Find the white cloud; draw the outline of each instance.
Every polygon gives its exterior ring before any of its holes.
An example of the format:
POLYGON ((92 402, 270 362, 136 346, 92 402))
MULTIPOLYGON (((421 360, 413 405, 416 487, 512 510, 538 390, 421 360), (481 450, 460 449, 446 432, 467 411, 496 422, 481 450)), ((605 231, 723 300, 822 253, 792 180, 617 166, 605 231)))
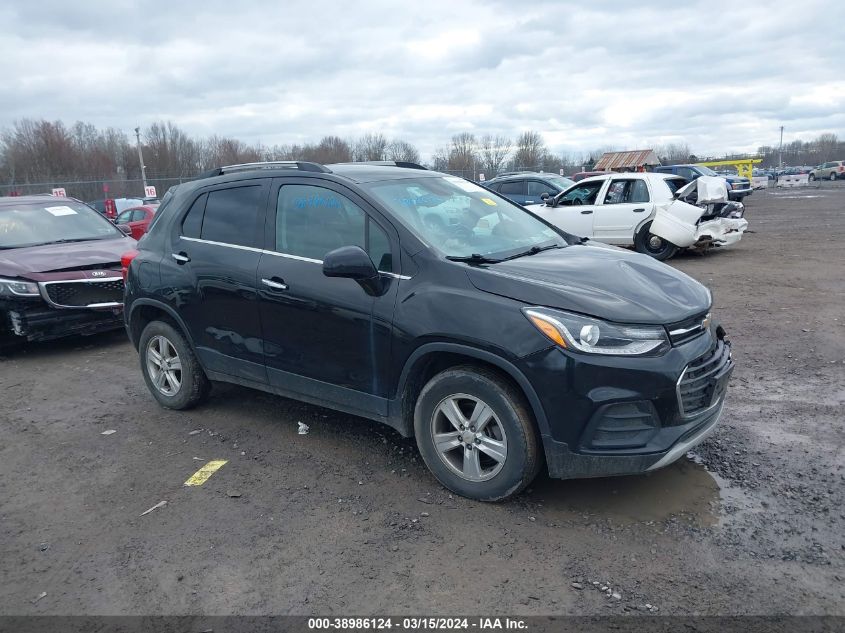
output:
POLYGON ((719 0, 641 6, 616 0, 593 6, 555 2, 458 2, 442 0, 400 4, 381 0, 364 3, 333 2, 235 3, 213 0, 162 3, 94 0, 78 3, 13 1, 0 8, 3 89, 0 93, 0 128, 24 117, 87 121, 127 130, 166 117, 194 134, 221 134, 266 144, 312 141, 327 133, 350 137, 374 130, 414 142, 426 155, 448 142, 449 135, 462 131, 514 136, 527 129, 539 130, 554 151, 585 150, 601 146, 636 148, 685 140, 698 154, 745 151, 776 142, 780 124, 786 126, 785 140, 831 131, 845 137, 845 83, 840 79, 845 50, 845 3, 808 0, 799 5, 741 4, 719 0))

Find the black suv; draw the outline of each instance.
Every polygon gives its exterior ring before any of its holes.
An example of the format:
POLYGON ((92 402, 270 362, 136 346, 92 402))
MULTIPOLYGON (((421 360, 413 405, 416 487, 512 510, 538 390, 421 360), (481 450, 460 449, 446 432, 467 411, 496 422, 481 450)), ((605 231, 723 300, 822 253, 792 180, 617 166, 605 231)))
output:
POLYGON ((442 484, 461 495, 486 500, 500 500, 523 490, 545 464, 552 477, 565 478, 639 473, 668 465, 705 437, 719 420, 733 363, 723 330, 710 322, 711 296, 705 286, 650 257, 573 237, 496 194, 469 181, 420 168, 365 164, 322 165, 298 162, 230 166, 169 191, 137 251, 126 254, 126 327, 140 354, 143 376, 154 397, 165 407, 183 410, 202 401, 214 380, 236 383, 377 420, 416 440, 423 459, 442 484), (437 223, 422 220, 433 213, 458 221, 437 223))

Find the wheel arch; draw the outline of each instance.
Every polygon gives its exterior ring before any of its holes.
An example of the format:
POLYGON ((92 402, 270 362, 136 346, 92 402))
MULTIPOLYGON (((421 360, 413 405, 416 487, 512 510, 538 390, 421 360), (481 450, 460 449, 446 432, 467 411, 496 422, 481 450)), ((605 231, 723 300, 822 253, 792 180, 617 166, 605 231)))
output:
POLYGON ((185 337, 189 345, 194 349, 194 344, 189 331, 184 322, 175 310, 165 303, 152 299, 146 298, 134 300, 127 318, 127 330, 131 340, 137 350, 141 335, 146 325, 160 317, 173 323, 185 337))
POLYGON ((509 380, 518 388, 528 403, 541 436, 549 434, 549 424, 538 395, 524 374, 510 361, 494 353, 463 344, 442 342, 424 344, 416 349, 406 361, 397 384, 396 397, 392 403, 395 408, 392 416, 402 428, 396 427, 404 436, 412 436, 414 409, 418 395, 431 377, 451 367, 469 364, 481 365, 492 368, 509 380))

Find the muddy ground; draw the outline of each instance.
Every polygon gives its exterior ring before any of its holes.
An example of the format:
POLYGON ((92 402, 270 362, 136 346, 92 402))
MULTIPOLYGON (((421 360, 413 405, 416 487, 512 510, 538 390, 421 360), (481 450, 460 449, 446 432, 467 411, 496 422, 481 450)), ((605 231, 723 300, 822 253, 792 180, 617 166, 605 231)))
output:
POLYGON ((751 231, 734 250, 679 256, 670 263, 713 288, 716 314, 733 339, 737 366, 721 428, 694 455, 651 475, 587 481, 554 481, 542 476, 528 492, 510 503, 491 505, 451 496, 426 472, 413 443, 374 423, 236 387, 217 387, 209 404, 187 414, 160 410, 144 387, 136 354, 122 333, 30 347, 0 360, 0 614, 347 614, 410 613, 610 614, 637 611, 664 614, 845 614, 845 249, 845 185, 834 183, 811 189, 755 193, 747 202, 751 231), (185 487, 182 482, 211 458, 229 460, 203 487, 185 487), (307 436, 296 433, 300 420, 311 427, 307 436), (165 499, 168 504, 141 517, 143 511, 165 499))

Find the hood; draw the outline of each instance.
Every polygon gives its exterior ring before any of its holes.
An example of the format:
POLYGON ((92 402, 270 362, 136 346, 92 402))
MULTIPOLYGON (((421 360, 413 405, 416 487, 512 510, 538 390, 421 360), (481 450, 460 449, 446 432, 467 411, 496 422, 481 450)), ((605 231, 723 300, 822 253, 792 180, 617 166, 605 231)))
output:
POLYGON ((529 305, 552 307, 623 323, 663 324, 674 323, 707 311, 711 302, 710 293, 704 286, 683 273, 647 256, 610 246, 590 242, 589 244, 570 246, 483 267, 474 267, 467 270, 470 282, 479 290, 511 298, 529 305))
POLYGON ((87 269, 120 268, 121 255, 135 247, 136 241, 130 238, 116 237, 115 239, 99 240, 18 248, 0 251, 0 276, 29 278, 37 281, 43 279, 46 273, 56 273, 74 271, 83 271, 87 269))

